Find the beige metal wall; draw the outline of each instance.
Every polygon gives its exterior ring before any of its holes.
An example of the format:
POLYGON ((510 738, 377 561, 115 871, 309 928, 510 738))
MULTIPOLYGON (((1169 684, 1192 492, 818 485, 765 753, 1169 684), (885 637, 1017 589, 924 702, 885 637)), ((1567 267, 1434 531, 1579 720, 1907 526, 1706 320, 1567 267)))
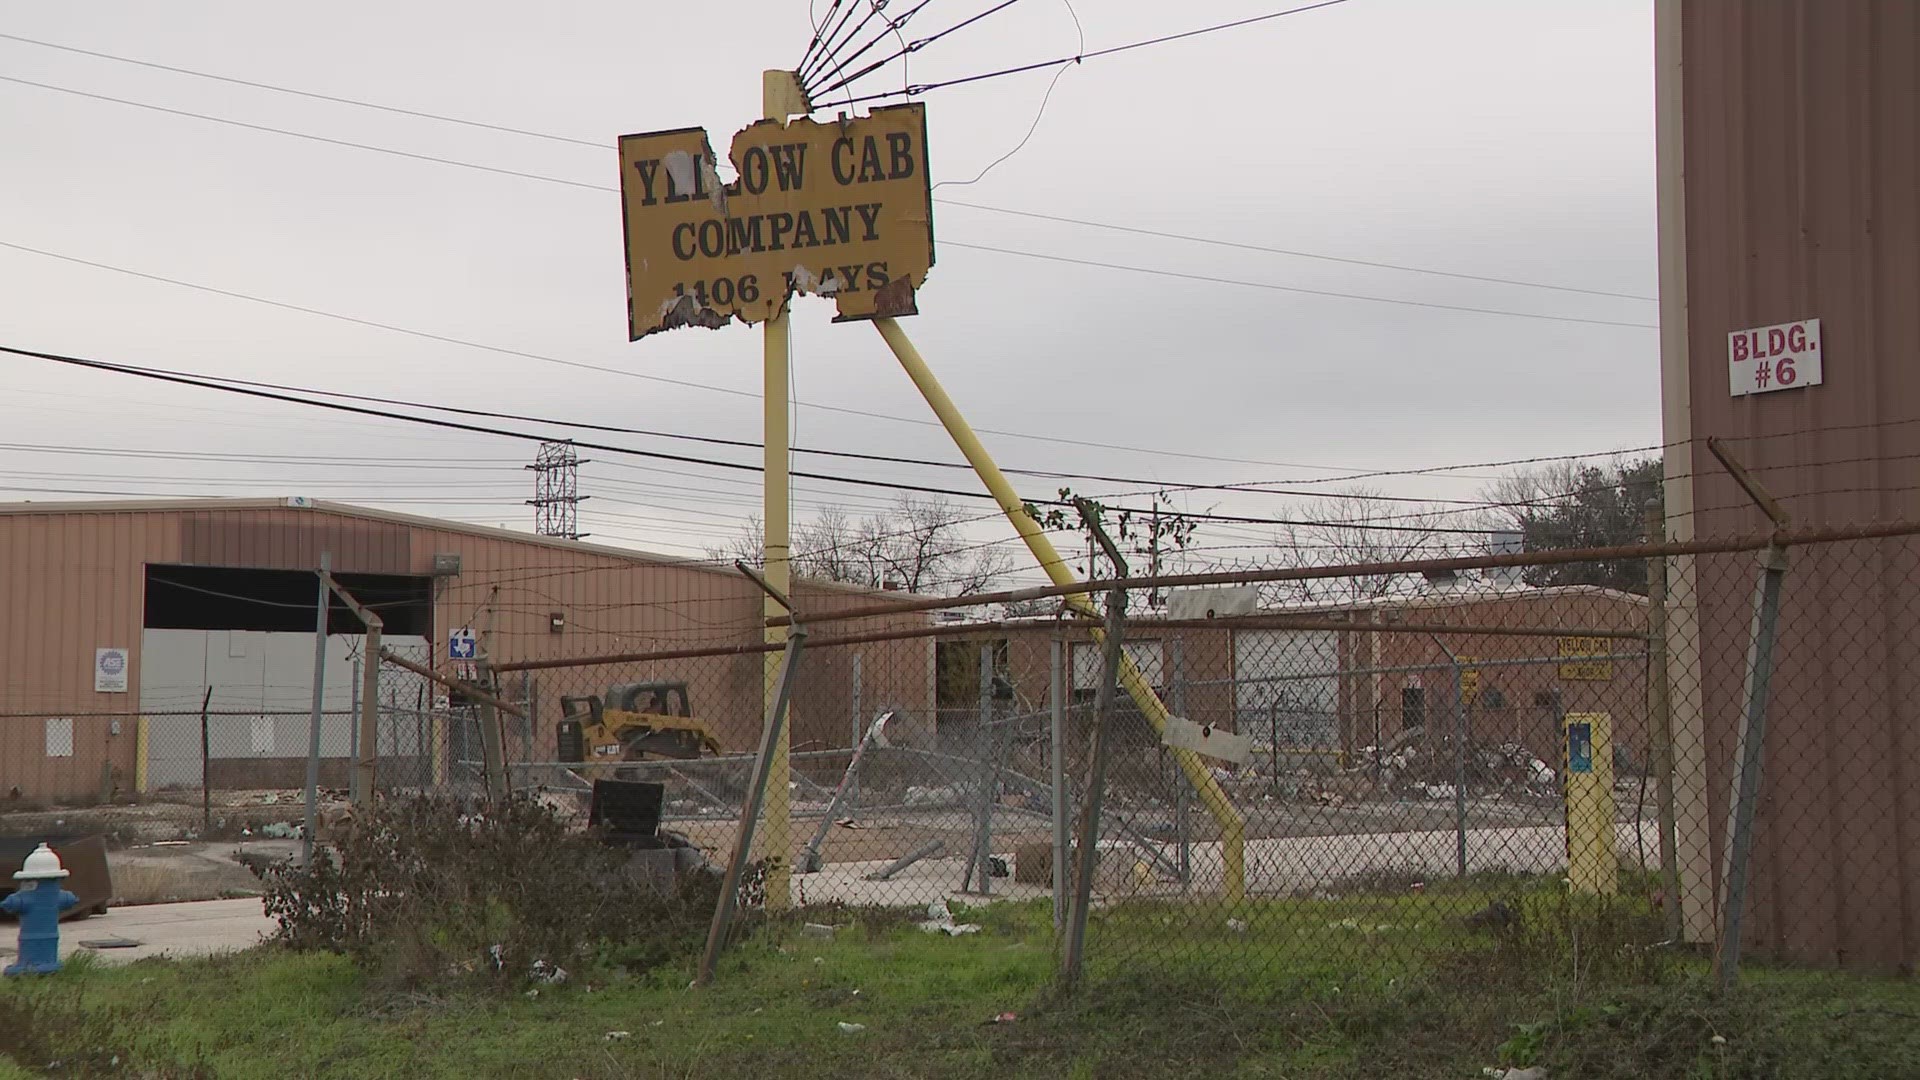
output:
MULTIPOLYGON (((1753 533, 1763 521, 1707 452, 1703 439, 1719 435, 1802 523, 1838 523, 1911 518, 1920 513, 1920 362, 1920 7, 1908 0, 1679 0, 1685 280, 1685 344, 1667 343, 1667 365, 1684 365, 1685 386, 1667 382, 1669 403, 1690 398, 1688 434, 1669 410, 1669 438, 1691 438, 1695 536, 1753 533), (1825 385, 1731 398, 1726 363, 1729 331, 1808 318, 1823 320, 1825 385)), ((1795 960, 1911 970, 1920 953, 1920 735, 1914 734, 1913 673, 1920 670, 1920 560, 1908 542, 1890 541, 1824 557, 1803 554, 1787 578, 1763 799, 1757 827, 1751 945, 1795 960)), ((1697 565, 1700 689, 1717 877, 1755 569, 1750 559, 1701 559, 1697 565)))
MULTIPOLYGON (((0 784, 0 794, 27 771, 26 753, 40 794, 72 795, 100 790, 102 762, 117 770, 120 790, 132 789, 135 761, 132 717, 87 716, 91 713, 137 713, 146 564, 312 569, 326 550, 339 573, 430 574, 435 553, 459 554, 463 571, 436 586, 433 639, 443 660, 447 630, 468 625, 484 632, 491 657, 503 662, 759 641, 761 595, 736 572, 606 548, 332 506, 290 508, 275 500, 234 500, 218 504, 0 505, 0 715, 0 784), (130 649, 129 694, 96 694, 93 689, 94 649, 114 646, 130 649), (74 716, 74 757, 43 760, 39 716, 74 716), (565 630, 550 630, 552 612, 565 614, 565 630)), ((715 717, 730 748, 750 748, 758 730, 762 676, 758 656, 660 666, 654 677, 687 679, 698 710, 715 717)), ((914 641, 863 646, 863 702, 931 712, 931 643, 914 641)), ((795 714, 795 740, 845 746, 850 734, 849 653, 822 650, 795 714)), ((599 691, 599 674, 579 668, 566 678, 535 672, 541 715, 534 728, 538 745, 550 742, 560 694, 599 691)), ((803 583, 795 596, 805 611, 872 601, 871 591, 803 583)), ((849 634, 925 621, 918 615, 835 624, 834 632, 849 634)))

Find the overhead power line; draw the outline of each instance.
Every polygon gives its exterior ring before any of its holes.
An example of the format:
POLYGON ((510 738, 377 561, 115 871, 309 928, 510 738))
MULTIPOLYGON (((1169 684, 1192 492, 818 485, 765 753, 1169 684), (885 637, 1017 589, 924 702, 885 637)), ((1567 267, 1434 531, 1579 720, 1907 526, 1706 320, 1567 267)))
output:
MULTIPOLYGON (((578 369, 758 400, 760 393, 562 359, 553 356, 414 329, 132 269, 0 239, 0 247, 147 280, 427 340, 578 369)), ((1098 449, 1213 462, 1283 468, 1329 469, 1334 467, 1165 450, 976 426, 977 433, 1098 449)), ((940 427, 940 422, 832 405, 795 401, 796 406, 924 427, 940 427)))
MULTIPOLYGON (((1161 238, 1373 268, 1395 270, 1486 283, 1651 302, 1657 298, 1642 295, 1493 276, 1471 274, 1223 240, 960 201, 941 197, 937 201, 972 209, 1161 238)), ((330 137, 168 107, 9 76, 0 76, 0 80, 209 122, 422 161, 584 189, 618 194, 618 186, 586 182, 330 137)), ((2 34, 0 38, 9 38, 219 81, 235 83, 498 131, 525 134, 561 142, 611 149, 608 145, 551 133, 535 132, 352 99, 345 99, 227 77, 222 75, 104 54, 2 34)), ((1476 308, 1480 313, 1538 317, 1476 308)), ((1382 302, 1396 302, 1422 306, 1420 302, 1375 298, 1382 302)), ((935 185, 964 184, 974 181, 948 181, 935 185)), ((1169 273, 1128 267, 1136 272, 1169 273)))
POLYGON ((7 33, 0 33, 0 39, 157 70, 294 96, 491 131, 589 147, 605 151, 609 145, 602 141, 592 141, 544 132, 479 121, 364 100, 333 95, 176 66, 7 33))
POLYGON ((984 251, 1069 264, 1153 275, 1185 280, 1326 297, 1458 312, 1572 323, 1658 330, 1657 324, 1567 316, 1402 299, 1212 276, 990 246, 943 240, 941 246, 984 251))
POLYGON ((1435 269, 1388 262, 1330 255, 1293 249, 1246 243, 1118 224, 967 202, 945 197, 935 197, 943 204, 1025 218, 1241 250, 1273 254, 1327 262, 1435 276, 1477 282, 1615 298, 1656 302, 1653 296, 1435 269))
POLYGON ((195 119, 259 132, 275 134, 414 160, 467 168, 491 173, 591 190, 614 191, 619 189, 602 185, 476 163, 302 132, 154 104, 11 76, 0 75, 1 81, 187 118, 195 119))
POLYGON ((1243 27, 1279 18, 1338 5, 1348 0, 1322 0, 1320 2, 1106 48, 974 75, 906 87, 901 90, 875 93, 844 99, 842 103, 855 103, 901 96, 918 96, 935 89, 972 83, 1067 64, 1071 64, 1211 33, 1243 27))
MULTIPOLYGON (((535 442, 548 441, 551 436, 389 411, 340 402, 316 400, 276 392, 157 372, 100 360, 0 345, 0 352, 72 366, 304 406, 535 442)), ((995 499, 990 493, 797 470, 789 471, 792 477, 830 481, 836 483, 972 499, 995 499)), ((763 472, 758 465, 574 440, 577 448, 688 463, 744 472, 763 472)), ((1249 524, 1309 526, 1333 523, 1184 511, 1181 516, 1191 520, 1249 524)), ((1341 526, 1369 531, 1443 533, 1486 536, 1492 529, 1435 529, 1342 522, 1341 526)), ((1109 506, 1109 512, 1143 515, 1154 513, 1151 508, 1109 506)), ((1063 499, 1032 499, 1035 505, 1063 506, 1071 504, 1063 499)))
MULTIPOLYGON (((419 409, 464 416, 667 439, 753 450, 764 448, 760 441, 688 434, 442 404, 138 365, 115 363, 113 367, 124 372, 168 376, 305 395, 419 409)), ((1222 492, 1294 497, 1322 497, 1324 492, 1291 490, 1276 485, 1329 483, 1387 475, 1403 475, 1617 456, 1648 451, 1659 447, 1643 447, 1594 453, 1537 457, 1476 464, 1434 467, 1429 470, 1354 472, 1351 476, 1284 481, 1252 481, 1241 483, 1194 483, 1002 466, 1003 472, 1043 479, 1074 479, 1135 486, 1162 492, 1222 492)), ((965 463, 856 452, 793 447, 792 452, 846 459, 970 471, 972 467, 965 463)), ((1456 505, 1483 508, 1501 505, 1489 501, 1348 493, 1341 496, 1359 501, 1456 505)), ((327 458, 290 464, 331 464, 327 458)), ((470 467, 440 465, 443 469, 470 467)), ((255 455, 241 455, 250 461, 255 455)))

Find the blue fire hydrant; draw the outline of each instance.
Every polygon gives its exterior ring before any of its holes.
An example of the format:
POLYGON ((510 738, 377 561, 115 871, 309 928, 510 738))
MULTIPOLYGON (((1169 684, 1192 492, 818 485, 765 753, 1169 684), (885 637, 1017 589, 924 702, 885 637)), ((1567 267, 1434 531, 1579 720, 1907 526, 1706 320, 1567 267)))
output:
POLYGON ((47 844, 41 843, 24 861, 23 868, 12 875, 21 884, 16 891, 0 902, 0 909, 19 917, 19 960, 0 973, 9 976, 25 974, 49 974, 59 971, 59 915, 79 903, 76 895, 58 884, 70 874, 47 844))

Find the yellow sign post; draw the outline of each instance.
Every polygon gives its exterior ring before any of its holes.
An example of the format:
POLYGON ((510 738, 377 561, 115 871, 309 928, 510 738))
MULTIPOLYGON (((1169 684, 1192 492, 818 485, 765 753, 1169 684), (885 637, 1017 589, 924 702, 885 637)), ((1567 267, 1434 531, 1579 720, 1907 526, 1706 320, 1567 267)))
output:
POLYGON ((1568 713, 1565 718, 1563 766, 1565 771, 1565 804, 1569 879, 1575 891, 1611 896, 1617 892, 1619 871, 1614 828, 1614 779, 1610 713, 1568 713))

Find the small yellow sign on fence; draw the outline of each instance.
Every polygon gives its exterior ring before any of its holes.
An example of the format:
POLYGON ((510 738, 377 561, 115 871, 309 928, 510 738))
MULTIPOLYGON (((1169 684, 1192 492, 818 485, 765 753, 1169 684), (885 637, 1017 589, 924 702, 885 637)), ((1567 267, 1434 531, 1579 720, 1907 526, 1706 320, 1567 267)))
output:
POLYGON ((1560 637, 1558 641, 1558 656, 1563 661, 1558 665, 1559 679, 1570 681, 1611 681, 1615 675, 1614 661, 1610 660, 1576 659, 1582 657, 1602 657, 1610 655, 1613 650, 1610 639, 1591 637, 1560 637))

